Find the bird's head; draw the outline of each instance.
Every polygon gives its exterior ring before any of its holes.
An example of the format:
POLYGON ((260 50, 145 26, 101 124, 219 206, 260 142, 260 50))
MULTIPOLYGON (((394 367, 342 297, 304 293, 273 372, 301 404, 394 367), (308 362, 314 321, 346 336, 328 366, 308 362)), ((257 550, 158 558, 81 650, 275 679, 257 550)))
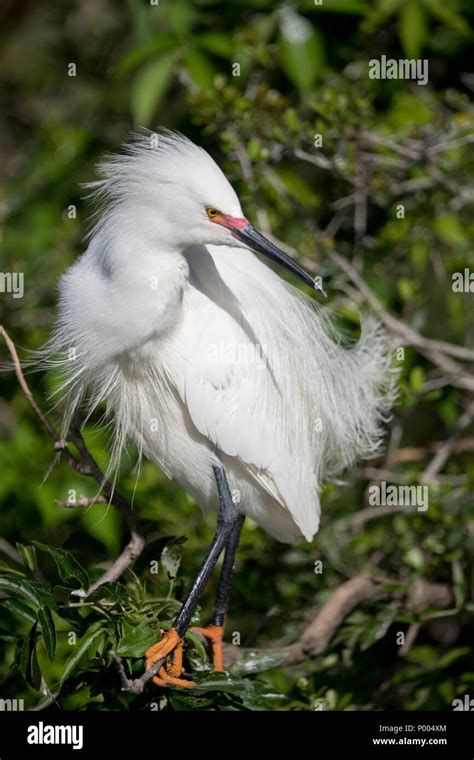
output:
POLYGON ((125 154, 114 156, 99 167, 103 179, 95 185, 99 195, 105 196, 114 208, 128 203, 129 208, 135 207, 135 220, 140 219, 148 225, 153 220, 162 245, 167 244, 171 249, 182 251, 193 245, 211 245, 247 248, 261 253, 285 267, 311 287, 320 289, 319 285, 291 258, 253 227, 243 213, 238 197, 223 173, 207 152, 180 134, 166 132, 159 135, 140 136, 126 147, 125 154))

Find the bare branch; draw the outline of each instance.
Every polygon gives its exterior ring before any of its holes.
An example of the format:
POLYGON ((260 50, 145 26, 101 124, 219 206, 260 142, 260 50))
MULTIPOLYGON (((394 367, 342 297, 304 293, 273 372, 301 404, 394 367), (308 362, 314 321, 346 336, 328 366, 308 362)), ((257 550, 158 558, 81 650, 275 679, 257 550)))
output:
MULTIPOLYGON (((385 310, 380 301, 350 262, 333 249, 329 254, 333 260, 352 280, 381 319, 395 334, 400 336, 406 343, 415 347, 423 353, 427 352, 431 354, 431 357, 439 361, 440 355, 444 354, 462 360, 470 362, 474 361, 474 350, 469 348, 434 339, 426 338, 385 310)), ((474 389, 474 378, 463 371, 455 362, 445 365, 451 372, 458 372, 468 384, 469 389, 474 389)))
POLYGON ((402 145, 392 139, 376 134, 363 131, 360 134, 361 141, 369 144, 370 145, 375 145, 388 148, 394 152, 414 161, 418 160, 421 154, 421 150, 407 147, 407 145, 402 145))
POLYGON ((108 480, 86 446, 79 425, 75 422, 69 439, 78 449, 82 459, 77 458, 70 452, 68 442, 62 439, 52 424, 36 402, 22 371, 21 364, 14 343, 4 328, 0 324, 0 333, 4 339, 12 359, 16 376, 24 394, 42 425, 48 433, 54 443, 54 449, 63 456, 71 467, 82 474, 94 478, 104 495, 95 497, 95 501, 102 501, 113 504, 121 514, 131 534, 131 539, 120 555, 106 572, 90 587, 85 596, 87 596, 103 584, 117 580, 143 550, 145 542, 140 530, 139 522, 131 506, 125 498, 118 493, 114 487, 108 480))
POLYGON ((27 383, 22 370, 20 361, 14 344, 6 331, 2 325, 0 325, 0 333, 4 339, 12 359, 15 373, 21 388, 27 400, 45 429, 53 440, 55 450, 61 453, 72 468, 84 475, 90 476, 91 473, 88 467, 81 462, 69 451, 67 443, 61 437, 37 404, 27 383))
MULTIPOLYGON (((422 460, 429 455, 435 454, 444 446, 446 442, 434 442, 422 447, 406 447, 398 449, 394 455, 393 463, 403 463, 422 460)), ((474 451, 474 437, 466 437, 455 441, 452 445, 451 450, 451 454, 458 454, 474 451)))
POLYGON ((381 506, 374 506, 365 508, 354 513, 348 517, 340 518, 335 524, 335 528, 336 532, 349 530, 354 535, 360 533, 368 521, 375 519, 379 519, 403 512, 412 513, 416 511, 417 507, 409 507, 398 504, 399 505, 381 506))
POLYGON ((162 666, 166 658, 161 659, 156 662, 137 679, 129 679, 126 673, 122 660, 113 649, 109 652, 115 664, 120 679, 122 691, 126 691, 134 694, 138 694, 142 693, 147 682, 153 678, 162 666))
POLYGON ((80 496, 80 497, 76 499, 60 500, 55 500, 55 503, 62 507, 70 509, 79 508, 85 508, 93 505, 99 503, 107 505, 108 501, 104 496, 98 495, 97 496, 91 497, 80 496))
POLYGON ((432 460, 420 477, 421 483, 428 483, 436 478, 437 475, 444 466, 452 453, 458 440, 462 433, 472 422, 474 414, 474 402, 472 402, 460 417, 453 433, 438 449, 432 460))
MULTIPOLYGON (((258 649, 252 648, 246 649, 227 644, 224 648, 227 667, 238 661, 242 654, 247 653, 263 654, 267 651, 286 653, 286 657, 279 667, 294 666, 323 654, 337 630, 355 607, 365 602, 374 601, 389 595, 390 591, 386 587, 393 580, 365 575, 358 575, 344 582, 335 589, 328 600, 315 615, 310 623, 304 630, 297 642, 287 646, 269 644, 264 648, 258 649)), ((450 586, 443 584, 436 584, 419 578, 407 600, 407 609, 420 610, 433 606, 444 608, 451 603, 453 596, 450 586)))
POLYGON ((114 582, 130 567, 138 556, 142 553, 145 543, 143 536, 132 530, 132 537, 119 556, 99 579, 89 587, 86 596, 90 595, 98 588, 106 583, 114 582))
MULTIPOLYGON (((323 653, 333 636, 344 620, 356 606, 363 602, 376 599, 385 595, 380 582, 366 575, 360 575, 347 580, 335 589, 328 600, 305 629, 297 642, 287 646, 280 646, 268 645, 267 649, 273 651, 279 651, 286 654, 285 660, 281 663, 281 667, 296 665, 323 653)), ((229 665, 237 661, 244 652, 258 652, 262 653, 266 650, 240 649, 231 645, 225 646, 226 661, 229 665)))

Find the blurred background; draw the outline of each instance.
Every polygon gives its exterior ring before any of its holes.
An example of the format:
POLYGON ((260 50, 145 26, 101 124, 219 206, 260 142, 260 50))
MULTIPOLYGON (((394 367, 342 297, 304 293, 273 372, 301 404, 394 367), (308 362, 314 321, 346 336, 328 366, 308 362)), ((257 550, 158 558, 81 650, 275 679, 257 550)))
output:
MULTIPOLYGON (((187 495, 146 462, 136 482, 133 450, 119 478, 119 490, 132 502, 148 544, 132 569, 83 606, 70 593, 98 577, 128 541, 127 528, 114 507, 66 508, 56 502, 76 496, 94 497, 98 487, 62 462, 55 466, 52 444, 28 405, 12 372, 0 376, 0 698, 23 698, 27 709, 57 704, 69 709, 148 709, 152 699, 160 710, 452 709, 452 700, 474 692, 473 498, 474 282, 468 287, 473 264, 473 4, 467 0, 340 0, 277 2, 273 0, 158 0, 16 3, 4 0, 0 12, 0 165, 1 273, 23 273, 24 297, 14 297, 2 276, 0 320, 22 355, 45 342, 54 321, 57 279, 81 252, 90 212, 80 184, 95 179, 95 164, 104 151, 116 151, 133 129, 166 127, 182 131, 212 153, 234 185, 248 217, 313 272, 323 275, 333 316, 349 337, 357 338, 361 311, 375 311, 391 332, 401 373, 400 399, 387 430, 387 454, 324 488, 322 529, 312 544, 279 545, 251 522, 244 529, 226 638, 252 648, 293 643, 337 588, 363 573, 375 578, 380 592, 348 611, 313 657, 293 668, 281 667, 281 655, 242 659, 226 683, 211 675, 204 649, 191 641, 188 668, 202 685, 199 693, 149 691, 139 697, 121 692, 108 652, 113 644, 136 675, 144 665, 139 656, 161 624, 167 624, 196 571, 214 530, 187 495), (429 509, 370 507, 369 486, 381 482, 429 486, 429 509), (428 59, 430 83, 369 78, 369 61, 380 57, 428 59), (462 273, 462 287, 452 289, 455 273, 462 273), (159 561, 159 573, 149 572, 152 561, 159 561)), ((87 445, 102 466, 107 462, 107 436, 90 421, 84 434, 87 445)), ((52 378, 32 372, 27 379, 43 411, 51 408, 52 378)), ((211 610, 215 579, 203 598, 199 618, 204 625, 211 610)))

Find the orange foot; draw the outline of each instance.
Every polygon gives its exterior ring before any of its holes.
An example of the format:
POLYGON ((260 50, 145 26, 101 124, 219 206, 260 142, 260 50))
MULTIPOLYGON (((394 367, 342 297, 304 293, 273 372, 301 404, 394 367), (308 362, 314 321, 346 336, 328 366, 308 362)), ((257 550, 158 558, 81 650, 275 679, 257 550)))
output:
POLYGON ((216 672, 224 672, 223 647, 223 640, 224 626, 216 626, 211 624, 205 628, 197 627, 191 627, 190 631, 199 633, 212 642, 212 646, 214 670, 216 672))
POLYGON ((147 649, 145 653, 146 659, 146 670, 153 666, 157 661, 167 657, 172 652, 172 661, 164 663, 158 671, 158 675, 152 678, 153 682, 159 686, 178 686, 189 689, 194 687, 194 682, 180 678, 183 671, 183 640, 177 633, 175 628, 171 628, 168 632, 166 632, 161 640, 147 649))

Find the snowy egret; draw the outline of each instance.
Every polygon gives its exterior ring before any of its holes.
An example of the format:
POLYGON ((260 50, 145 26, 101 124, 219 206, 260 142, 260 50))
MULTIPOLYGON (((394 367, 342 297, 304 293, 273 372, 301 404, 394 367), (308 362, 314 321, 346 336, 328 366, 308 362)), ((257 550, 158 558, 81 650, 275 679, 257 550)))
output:
POLYGON ((309 286, 315 283, 293 260, 253 228, 244 215, 236 193, 208 153, 180 134, 138 135, 122 152, 99 165, 100 180, 90 185, 100 204, 87 250, 61 278, 58 324, 45 350, 51 366, 62 369, 66 403, 64 435, 77 408, 85 405, 90 414, 104 401, 114 425, 111 466, 116 464, 128 439, 136 443, 140 456, 146 456, 191 494, 204 511, 217 510, 217 529, 200 571, 171 628, 146 654, 148 667, 169 655, 154 682, 189 687, 193 684, 181 677, 183 637, 193 618, 199 597, 221 553, 225 552, 212 624, 200 631, 212 641, 215 668, 222 671, 222 638, 232 570, 243 521, 249 515, 275 538, 287 542, 302 536, 311 541, 319 526, 321 483, 362 457, 372 455, 380 445, 383 421, 392 402, 390 361, 384 334, 372 320, 365 321, 359 343, 346 349, 317 302, 296 290, 251 251, 256 251, 282 265, 309 286))

